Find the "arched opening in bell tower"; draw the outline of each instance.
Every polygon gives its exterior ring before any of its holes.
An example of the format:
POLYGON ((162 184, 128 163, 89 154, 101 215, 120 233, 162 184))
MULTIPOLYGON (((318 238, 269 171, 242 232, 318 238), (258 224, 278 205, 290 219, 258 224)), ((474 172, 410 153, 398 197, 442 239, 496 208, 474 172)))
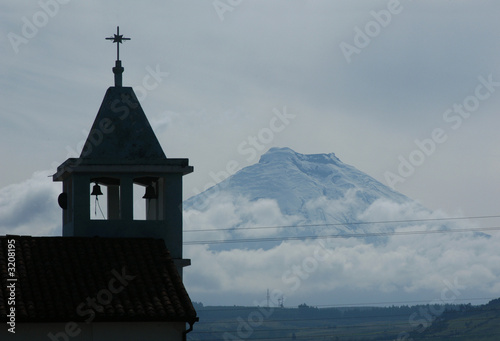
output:
POLYGON ((133 220, 159 220, 163 219, 163 211, 161 206, 163 202, 163 184, 164 182, 162 178, 151 176, 149 176, 134 178, 133 181, 134 213, 133 220))
POLYGON ((115 178, 107 177, 100 177, 96 178, 91 178, 90 184, 90 220, 116 220, 121 219, 120 204, 120 180, 115 178))

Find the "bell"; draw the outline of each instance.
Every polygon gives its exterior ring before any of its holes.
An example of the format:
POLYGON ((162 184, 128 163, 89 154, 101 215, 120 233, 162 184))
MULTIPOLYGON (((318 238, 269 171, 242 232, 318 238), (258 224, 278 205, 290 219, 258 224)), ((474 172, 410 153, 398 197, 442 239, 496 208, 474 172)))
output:
POLYGON ((65 210, 68 206, 68 197, 67 193, 63 192, 58 197, 58 203, 61 208, 65 210))
POLYGON ((100 195, 104 195, 103 194, 100 187, 96 182, 95 185, 94 184, 93 189, 91 195, 95 195, 96 197, 100 195))
POLYGON ((146 199, 156 199, 157 197, 156 191, 152 185, 148 185, 146 188, 144 196, 141 198, 146 199))

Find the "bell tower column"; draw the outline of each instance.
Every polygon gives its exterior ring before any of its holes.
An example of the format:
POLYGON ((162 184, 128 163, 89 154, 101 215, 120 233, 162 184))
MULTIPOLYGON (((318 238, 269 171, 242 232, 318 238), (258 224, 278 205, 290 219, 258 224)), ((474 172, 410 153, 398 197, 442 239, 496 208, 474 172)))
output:
POLYGON ((133 210, 134 212, 133 203, 133 182, 132 178, 128 177, 123 177, 120 184, 121 190, 121 215, 123 220, 129 221, 133 221, 133 210))
POLYGON ((182 179, 181 175, 171 174, 165 178, 164 195, 165 201, 164 199, 162 210, 165 212, 164 215, 167 227, 167 233, 165 238, 170 241, 166 244, 170 244, 169 249, 173 258, 182 258, 182 247, 183 243, 182 232, 182 179))

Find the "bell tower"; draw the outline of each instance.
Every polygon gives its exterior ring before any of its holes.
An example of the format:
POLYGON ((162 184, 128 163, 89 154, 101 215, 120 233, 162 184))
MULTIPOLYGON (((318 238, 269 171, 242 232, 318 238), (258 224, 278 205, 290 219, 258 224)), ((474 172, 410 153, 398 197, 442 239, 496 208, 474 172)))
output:
POLYGON ((167 158, 160 145, 132 88, 122 86, 122 74, 124 70, 119 59, 119 45, 125 40, 117 27, 117 33, 110 39, 117 44, 117 60, 113 69, 115 85, 107 90, 103 100, 79 158, 70 158, 60 165, 53 177, 53 181, 61 181, 63 189, 58 201, 63 211, 63 236, 92 237, 146 237, 163 239, 181 275, 183 266, 189 265, 191 261, 182 259, 182 177, 194 171, 188 159, 167 158), (140 219, 134 216, 134 192, 141 188, 145 214, 140 219), (100 199, 107 199, 101 205, 100 199))

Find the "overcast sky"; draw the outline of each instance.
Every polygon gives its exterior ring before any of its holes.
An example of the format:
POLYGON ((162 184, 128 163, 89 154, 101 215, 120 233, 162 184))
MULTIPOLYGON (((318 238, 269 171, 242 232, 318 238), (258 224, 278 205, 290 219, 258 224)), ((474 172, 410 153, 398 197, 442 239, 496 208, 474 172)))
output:
POLYGON ((114 35, 118 24, 122 34, 133 39, 121 45, 120 54, 125 70, 124 85, 133 86, 167 156, 189 158, 196 171, 184 178, 186 198, 204 189, 212 183, 215 173, 222 179, 228 164, 236 162, 240 168, 257 162, 260 155, 273 146, 289 147, 300 153, 334 153, 342 160, 434 210, 440 210, 452 216, 498 215, 500 157, 498 128, 500 124, 500 32, 498 24, 499 1, 390 0, 325 1, 262 0, 180 1, 104 1, 51 0, 16 2, 0 1, 0 122, 1 193, 0 212, 4 228, 24 226, 16 232, 35 234, 52 233, 54 228, 43 224, 60 213, 51 213, 61 184, 53 185, 49 177, 66 158, 78 156, 108 86, 113 86, 113 68, 117 48, 104 38, 114 35), (278 130, 273 124, 277 112, 287 111, 288 119, 278 130))

